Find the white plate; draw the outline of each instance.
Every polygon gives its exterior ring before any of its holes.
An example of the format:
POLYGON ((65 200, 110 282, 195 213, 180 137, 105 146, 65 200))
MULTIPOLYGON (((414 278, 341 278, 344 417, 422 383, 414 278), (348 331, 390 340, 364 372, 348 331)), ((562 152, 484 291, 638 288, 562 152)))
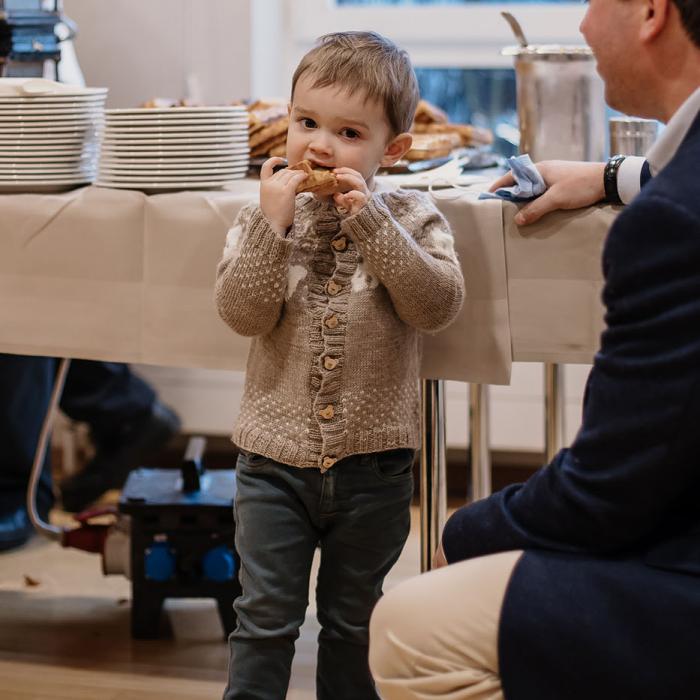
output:
POLYGON ((105 167, 143 169, 155 168, 200 167, 215 167, 238 166, 248 165, 250 159, 246 156, 242 157, 233 157, 206 159, 190 159, 186 158, 178 159, 141 159, 137 160, 129 159, 107 158, 102 156, 100 160, 101 165, 105 167))
POLYGON ((188 126, 156 126, 152 127, 142 126, 122 126, 116 127, 107 125, 106 130, 109 134, 125 137, 130 137, 134 134, 144 134, 143 138, 148 136, 153 137, 161 136, 167 138, 180 138, 185 137, 192 132, 208 132, 213 136, 220 136, 247 135, 248 131, 246 122, 239 126, 196 125, 188 126))
POLYGON ((109 88, 93 88, 73 86, 62 83, 41 78, 23 78, 0 78, 0 95, 11 97, 39 97, 43 98, 57 96, 85 96, 106 95, 109 88))
POLYGON ((99 128, 92 125, 78 126, 73 125, 65 126, 52 125, 50 128, 44 127, 36 128, 20 126, 16 127, 6 127, 0 126, 0 135, 6 138, 15 137, 19 138, 24 137, 41 137, 46 138, 55 135, 62 138, 69 134, 76 136, 84 136, 102 132, 99 128))
POLYGON ((249 148, 249 138, 215 139, 197 139, 145 139, 141 140, 125 139, 115 139, 105 136, 103 143, 105 148, 121 151, 150 151, 154 150, 165 151, 214 150, 241 147, 249 148))
POLYGON ((49 168, 41 168, 34 170, 6 170, 0 167, 0 180, 5 180, 16 179, 20 180, 40 178, 49 178, 60 177, 65 179, 70 177, 77 178, 83 178, 87 180, 93 180, 98 171, 94 168, 59 168, 55 169, 49 168))
POLYGON ((50 175, 39 175, 5 176, 0 177, 0 184, 10 184, 18 182, 38 183, 40 182, 53 183, 60 182, 64 184, 68 182, 86 182, 91 181, 95 177, 82 174, 69 175, 62 175, 58 174, 54 176, 50 175))
POLYGON ((146 159, 156 160, 180 158, 187 158, 196 160, 235 157, 249 157, 250 149, 245 145, 220 148, 188 149, 180 148, 162 151, 156 148, 135 150, 103 147, 102 152, 103 156, 124 160, 142 161, 146 159))
POLYGON ((24 107, 7 106, 0 103, 0 118, 15 116, 35 117, 51 115, 55 115, 59 117, 84 116, 92 116, 97 115, 102 116, 104 113, 102 106, 98 105, 81 108, 72 106, 68 107, 52 108, 34 108, 28 109, 24 107))
POLYGON ((218 106, 196 107, 144 108, 114 108, 106 110, 106 113, 110 115, 122 115, 129 116, 150 115, 154 114, 168 117, 172 116, 177 118, 183 115, 204 115, 221 113, 228 114, 242 114, 247 115, 247 108, 241 104, 234 106, 218 106))
POLYGON ((204 167, 241 167, 249 165, 249 157, 216 159, 212 160, 172 159, 168 159, 124 160, 102 157, 99 162, 105 167, 120 168, 147 169, 151 168, 204 167))
POLYGON ((0 163, 4 163, 11 161, 14 163, 40 163, 57 162, 61 163, 71 161, 88 160, 97 156, 97 151, 93 151, 85 152, 80 149, 76 150, 75 153, 57 153, 49 152, 48 156, 41 153, 32 152, 26 153, 23 151, 8 152, 4 151, 0 148, 0 163))
MULTIPOLYGON (((161 183, 157 182, 151 183, 119 183, 97 180, 93 184, 100 187, 123 189, 131 189, 144 191, 146 193, 155 193, 161 191, 177 191, 193 189, 219 189, 225 186, 228 181, 179 182, 181 183, 161 183)), ((234 179, 242 179, 245 175, 240 175, 234 179)))
POLYGON ((98 109, 102 111, 104 109, 105 99, 77 100, 53 100, 23 99, 19 100, 0 97, 0 109, 5 110, 20 110, 24 112, 30 112, 52 110, 56 109, 61 110, 72 110, 77 111, 98 109))
POLYGON ((124 184, 132 183, 137 184, 149 183, 172 184, 177 184, 185 182, 224 182, 242 177, 247 173, 247 168, 233 173, 204 175, 200 176, 184 173, 179 177, 174 176, 170 177, 158 175, 148 176, 117 175, 100 171, 98 179, 103 182, 110 182, 124 184))
POLYGON ((96 159, 88 159, 69 161, 49 161, 45 159, 35 162, 31 159, 28 161, 0 162, 0 169, 5 170, 49 169, 72 169, 74 170, 88 168, 94 168, 98 165, 96 159))
POLYGON ((22 141, 3 143, 0 138, 0 152, 6 155, 20 153, 24 152, 31 155, 56 153, 59 154, 76 153, 84 151, 93 153, 95 149, 95 145, 86 143, 80 139, 63 142, 22 141))
POLYGON ((120 117, 112 117, 105 113, 106 120, 109 125, 122 126, 126 125, 155 127, 160 126, 199 124, 230 125, 243 125, 248 126, 248 117, 207 115, 195 116, 188 118, 163 118, 159 115, 149 118, 144 117, 135 119, 120 117))
POLYGON ((13 126, 19 123, 41 126, 44 122, 61 124, 68 123, 74 123, 81 124, 86 122, 103 123, 101 111, 93 114, 53 114, 49 115, 45 114, 35 116, 23 114, 21 115, 6 115, 0 111, 0 123, 4 126, 13 126))
POLYGON ((70 180, 30 183, 4 183, 0 182, 0 193, 4 194, 21 193, 29 193, 46 194, 62 192, 73 189, 80 186, 91 184, 92 180, 78 179, 68 179, 70 180))
MULTIPOLYGON (((241 173, 247 172, 248 168, 226 169, 198 169, 137 171, 125 170, 118 170, 99 168, 100 179, 118 181, 163 181, 167 182, 184 180, 193 181, 204 179, 228 179, 241 173)), ((9 174, 17 174, 13 172, 9 174)))
POLYGON ((79 138, 59 139, 55 140, 33 139, 18 139, 4 140, 0 137, 0 151, 8 153, 13 153, 19 151, 73 152, 85 149, 94 149, 98 146, 96 142, 78 137, 79 138))

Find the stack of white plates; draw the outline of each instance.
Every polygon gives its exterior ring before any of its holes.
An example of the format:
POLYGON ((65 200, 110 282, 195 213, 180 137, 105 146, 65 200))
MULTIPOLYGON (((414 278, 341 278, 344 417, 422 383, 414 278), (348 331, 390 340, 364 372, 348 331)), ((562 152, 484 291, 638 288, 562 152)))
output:
POLYGON ((106 111, 106 123, 97 186, 156 191, 222 187, 226 182, 245 177, 249 163, 248 116, 245 106, 216 107, 192 107, 113 109, 106 111))
POLYGON ((0 78, 0 192, 55 192, 90 183, 95 179, 107 88, 82 88, 40 79, 0 78))

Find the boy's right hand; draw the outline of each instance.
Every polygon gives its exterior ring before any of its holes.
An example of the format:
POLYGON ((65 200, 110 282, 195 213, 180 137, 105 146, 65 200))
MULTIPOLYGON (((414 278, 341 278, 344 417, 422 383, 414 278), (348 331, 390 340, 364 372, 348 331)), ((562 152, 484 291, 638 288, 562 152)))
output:
POLYGON ((300 170, 282 169, 274 173, 273 168, 278 165, 286 164, 285 158, 273 157, 265 161, 261 168, 260 177, 261 182, 260 193, 260 209, 270 225, 279 235, 284 236, 287 230, 292 224, 294 219, 296 188, 306 177, 306 173, 300 170))

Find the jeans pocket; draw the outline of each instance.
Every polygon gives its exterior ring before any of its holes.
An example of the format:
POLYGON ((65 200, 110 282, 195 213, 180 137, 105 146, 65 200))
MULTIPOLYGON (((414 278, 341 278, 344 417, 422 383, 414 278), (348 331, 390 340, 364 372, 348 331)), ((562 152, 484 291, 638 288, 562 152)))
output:
POLYGON ((245 467, 252 469, 263 467, 268 464, 271 460, 265 456, 239 449, 239 453, 238 464, 241 464, 245 467))
POLYGON ((378 453, 374 454, 372 460, 372 469, 377 477, 384 482, 393 483, 411 480, 413 475, 413 465, 415 458, 415 450, 406 448, 402 448, 378 453))

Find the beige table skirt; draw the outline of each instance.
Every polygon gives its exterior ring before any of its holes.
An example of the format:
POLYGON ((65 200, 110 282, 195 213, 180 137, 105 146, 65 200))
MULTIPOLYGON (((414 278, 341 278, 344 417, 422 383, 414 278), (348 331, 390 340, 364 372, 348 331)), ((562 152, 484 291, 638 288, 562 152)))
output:
MULTIPOLYGON (((221 191, 191 191, 149 196, 133 191, 88 187, 57 195, 0 195, 0 352, 107 360, 190 367, 244 370, 249 341, 232 333, 219 318, 213 303, 214 271, 223 249, 225 235, 241 206, 257 196, 258 182, 244 179, 221 191)), ((589 363, 598 344, 602 321, 600 250, 616 211, 611 206, 553 214, 537 225, 520 230, 513 223, 516 206, 496 200, 478 200, 478 192, 447 190, 436 193, 436 203, 451 223, 466 282, 467 298, 457 321, 440 334, 426 336, 423 377, 507 385, 513 360, 589 363)))

